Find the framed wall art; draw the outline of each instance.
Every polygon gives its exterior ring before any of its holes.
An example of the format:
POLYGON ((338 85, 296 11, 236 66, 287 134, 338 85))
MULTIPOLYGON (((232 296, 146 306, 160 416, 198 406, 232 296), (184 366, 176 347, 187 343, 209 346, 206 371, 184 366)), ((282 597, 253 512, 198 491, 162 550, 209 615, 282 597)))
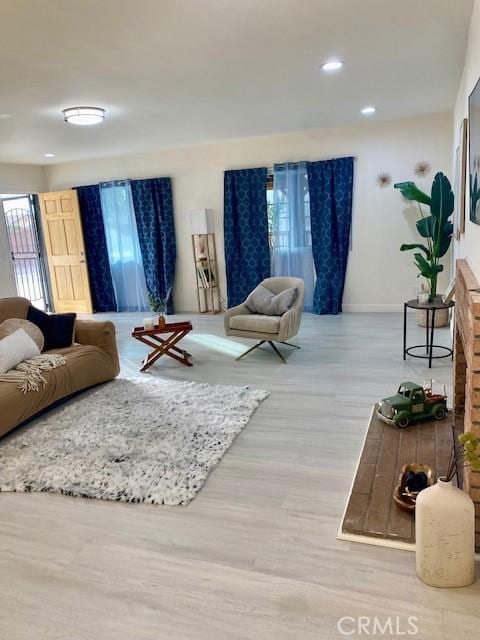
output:
POLYGON ((469 97, 469 159, 470 211, 470 220, 476 224, 480 224, 480 81, 478 81, 469 97))
POLYGON ((466 184, 467 150, 468 120, 464 119, 460 126, 459 132, 458 145, 456 149, 455 158, 454 192, 455 196, 454 229, 455 238, 458 240, 465 231, 466 184))

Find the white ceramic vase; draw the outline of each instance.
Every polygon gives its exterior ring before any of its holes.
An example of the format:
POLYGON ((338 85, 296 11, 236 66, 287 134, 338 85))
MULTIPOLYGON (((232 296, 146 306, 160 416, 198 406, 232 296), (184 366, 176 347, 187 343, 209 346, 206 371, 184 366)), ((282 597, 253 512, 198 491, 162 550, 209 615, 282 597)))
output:
POLYGON ((415 512, 416 550, 416 564, 417 574, 424 583, 436 587, 463 587, 472 584, 475 579, 475 512, 473 502, 465 492, 440 478, 436 484, 420 492, 417 498, 415 512))

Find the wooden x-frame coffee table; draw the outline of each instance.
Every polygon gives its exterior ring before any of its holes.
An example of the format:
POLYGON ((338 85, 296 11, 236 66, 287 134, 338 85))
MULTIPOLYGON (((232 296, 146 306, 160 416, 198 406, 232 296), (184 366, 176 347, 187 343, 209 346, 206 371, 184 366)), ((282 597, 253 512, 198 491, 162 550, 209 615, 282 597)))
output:
POLYGON ((175 345, 192 330, 192 323, 188 321, 186 322, 170 323, 163 326, 156 326, 154 329, 146 330, 142 327, 135 327, 132 332, 132 337, 154 349, 144 358, 140 371, 144 372, 158 360, 162 355, 167 355, 187 366, 194 366, 188 359, 192 355, 185 350, 181 349, 175 345), (160 337, 163 335, 167 337, 160 337))

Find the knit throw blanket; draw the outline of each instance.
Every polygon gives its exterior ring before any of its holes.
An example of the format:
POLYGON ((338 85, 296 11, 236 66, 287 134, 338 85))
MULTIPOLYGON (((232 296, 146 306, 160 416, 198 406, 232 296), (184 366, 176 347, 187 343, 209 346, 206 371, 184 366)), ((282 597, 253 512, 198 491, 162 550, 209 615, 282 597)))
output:
POLYGON ((4 374, 0 374, 0 382, 14 382, 18 383, 18 388, 24 393, 31 391, 39 391, 41 383, 45 387, 47 383, 46 378, 41 373, 51 370, 63 365, 66 363, 65 357, 59 354, 41 354, 18 364, 12 369, 4 374))

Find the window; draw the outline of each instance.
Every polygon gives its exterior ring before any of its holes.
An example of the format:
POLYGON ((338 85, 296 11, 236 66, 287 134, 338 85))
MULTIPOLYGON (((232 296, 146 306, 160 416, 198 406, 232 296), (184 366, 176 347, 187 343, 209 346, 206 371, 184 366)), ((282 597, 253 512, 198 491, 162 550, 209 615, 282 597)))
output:
POLYGON ((275 165, 273 179, 267 183, 267 205, 269 228, 269 238, 271 258, 271 276, 287 276, 300 278, 304 281, 305 287, 304 309, 310 312, 313 308, 313 299, 316 277, 312 249, 310 202, 308 183, 307 167, 305 162, 275 165))
MULTIPOLYGON (((271 248, 275 247, 280 248, 284 247, 290 231, 289 224, 290 226, 289 218, 287 214, 287 195, 286 190, 275 193, 273 175, 269 175, 267 181, 267 208, 269 239, 269 243, 271 248), (276 225, 277 221, 279 232, 275 234, 276 225)), ((304 228, 299 231, 302 237, 298 239, 301 246, 312 246, 311 233, 310 206, 310 200, 308 186, 308 181, 305 175, 304 196, 303 196, 305 220, 304 228)))
POLYGON ((124 180, 120 180, 100 184, 100 195, 107 247, 113 286, 117 302, 117 311, 142 311, 148 309, 147 298, 147 292, 144 269, 138 237, 136 222, 132 199, 130 183, 124 180))
POLYGON ((269 244, 272 248, 272 239, 273 235, 274 223, 274 194, 273 179, 273 175, 269 175, 267 179, 267 185, 266 189, 267 199, 267 212, 268 222, 269 244))

